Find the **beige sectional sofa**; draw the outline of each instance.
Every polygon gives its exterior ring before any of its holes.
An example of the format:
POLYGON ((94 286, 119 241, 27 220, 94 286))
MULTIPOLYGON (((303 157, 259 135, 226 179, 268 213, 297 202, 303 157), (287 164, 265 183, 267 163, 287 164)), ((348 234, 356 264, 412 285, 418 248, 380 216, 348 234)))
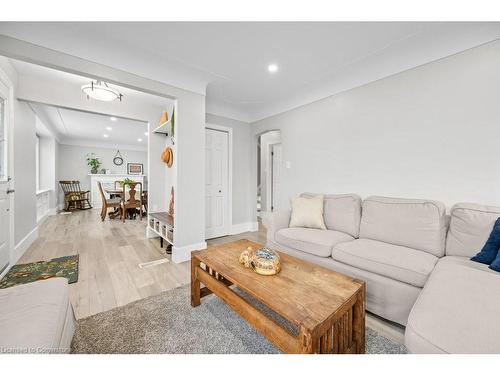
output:
POLYGON ((290 213, 265 213, 262 219, 267 229, 267 246, 363 280, 367 283, 367 310, 387 319, 406 326, 406 345, 412 353, 427 353, 500 352, 500 329, 488 326, 487 322, 478 322, 478 315, 483 314, 493 323, 500 314, 500 302, 492 294, 500 295, 500 273, 489 270, 486 266, 470 261, 470 257, 478 252, 486 241, 495 221, 500 215, 500 208, 488 207, 470 204, 456 205, 451 211, 451 223, 443 203, 429 200, 370 197, 363 201, 355 194, 325 195, 324 206, 324 217, 327 230, 300 228, 288 228, 290 213))
POLYGON ((54 278, 21 285, 0 290, 0 352, 7 353, 66 353, 70 351, 70 347, 75 327, 75 320, 72 307, 69 298, 69 288, 66 278, 54 278))
POLYGON ((500 215, 500 208, 466 203, 454 205, 450 212, 451 217, 446 244, 446 256, 440 259, 411 311, 405 331, 405 344, 412 353, 500 353, 500 327, 497 323, 500 315, 500 273, 489 269, 487 265, 468 260, 482 248, 489 236, 495 221, 500 215))

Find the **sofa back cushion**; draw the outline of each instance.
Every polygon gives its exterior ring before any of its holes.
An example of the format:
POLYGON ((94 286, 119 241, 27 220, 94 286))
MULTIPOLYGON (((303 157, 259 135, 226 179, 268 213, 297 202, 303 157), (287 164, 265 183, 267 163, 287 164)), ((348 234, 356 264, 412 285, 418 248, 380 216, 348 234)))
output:
MULTIPOLYGON (((331 194, 329 195, 324 195, 324 221, 327 229, 339 231, 346 233, 356 238, 359 236, 359 227, 361 216, 361 210, 362 200, 357 194, 331 194)), ((303 193, 301 197, 310 197, 316 195, 311 193, 303 193)))
POLYGON ((446 255, 471 257, 480 251, 486 242, 491 232, 496 219, 500 216, 500 207, 487 206, 470 203, 458 203, 453 206, 450 213, 451 215, 450 225, 447 238, 446 247, 446 255))
POLYGON ((367 238, 424 251, 439 257, 444 255, 445 242, 447 226, 445 207, 443 203, 429 200, 393 198, 379 197, 368 197, 363 202, 362 214, 359 238, 367 238))

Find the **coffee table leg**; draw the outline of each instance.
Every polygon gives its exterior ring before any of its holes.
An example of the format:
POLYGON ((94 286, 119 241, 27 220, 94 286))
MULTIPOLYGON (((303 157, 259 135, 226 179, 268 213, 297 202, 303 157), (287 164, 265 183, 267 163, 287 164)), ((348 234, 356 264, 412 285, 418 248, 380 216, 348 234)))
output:
POLYGON ((356 343, 356 352, 359 354, 365 354, 365 299, 366 287, 364 283, 357 296, 357 300, 354 306, 353 313, 353 322, 354 336, 356 343))
POLYGON ((313 338, 310 331, 307 329, 301 326, 299 330, 299 337, 298 337, 300 348, 300 353, 305 354, 307 354, 314 353, 313 340, 313 338))
POLYGON ((200 262, 198 258, 194 255, 194 251, 192 254, 191 263, 191 304, 194 308, 200 305, 200 282, 197 277, 197 270, 200 266, 200 262))

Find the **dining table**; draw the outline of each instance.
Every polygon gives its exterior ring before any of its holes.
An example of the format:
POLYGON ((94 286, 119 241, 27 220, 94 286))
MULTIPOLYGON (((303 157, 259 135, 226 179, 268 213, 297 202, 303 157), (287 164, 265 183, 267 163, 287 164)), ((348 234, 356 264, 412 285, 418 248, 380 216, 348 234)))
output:
MULTIPOLYGON (((104 189, 111 199, 116 198, 122 198, 123 192, 124 194, 123 188, 121 189, 114 187, 110 188, 106 188, 104 189)), ((120 216, 120 210, 119 208, 115 208, 115 210, 109 213, 109 217, 111 218, 115 218, 119 216, 120 216)), ((128 209, 129 213, 129 216, 133 216, 133 214, 135 214, 139 211, 136 209, 128 209), (135 210, 135 212, 130 212, 131 210, 135 210)), ((141 194, 142 194, 143 197, 147 197, 147 190, 143 190, 141 194)), ((147 205, 145 205, 146 211, 145 209, 144 214, 147 214, 147 205)))

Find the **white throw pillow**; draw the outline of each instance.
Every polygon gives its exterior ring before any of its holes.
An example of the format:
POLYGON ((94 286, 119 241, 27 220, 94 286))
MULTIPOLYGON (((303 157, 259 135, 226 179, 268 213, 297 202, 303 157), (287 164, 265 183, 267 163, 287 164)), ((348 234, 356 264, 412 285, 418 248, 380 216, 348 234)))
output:
POLYGON ((300 227, 322 229, 327 229, 324 222, 323 211, 324 204, 323 199, 323 195, 319 195, 307 198, 303 197, 296 197, 292 198, 291 203, 292 209, 289 227, 300 227))

